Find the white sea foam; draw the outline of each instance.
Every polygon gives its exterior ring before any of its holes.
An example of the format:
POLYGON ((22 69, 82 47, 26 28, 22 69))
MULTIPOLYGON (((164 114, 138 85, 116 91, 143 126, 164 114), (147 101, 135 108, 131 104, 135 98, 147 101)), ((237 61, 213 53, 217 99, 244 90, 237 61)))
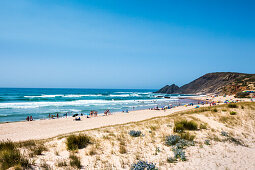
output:
POLYGON ((101 94, 89 94, 83 95, 69 94, 71 95, 66 95, 61 97, 72 98, 86 97, 90 97, 91 95, 91 97, 102 96, 101 94))
POLYGON ((164 101, 168 101, 179 100, 177 99, 156 99, 154 100, 117 100, 119 101, 113 100, 79 100, 73 101, 55 102, 28 102, 10 103, 0 103, 0 108, 9 109, 19 109, 17 108, 24 109, 31 108, 48 107, 52 107, 71 106, 81 106, 100 105, 109 105, 128 104, 147 103, 155 103, 164 101))
POLYGON ((23 97, 30 98, 52 98, 57 97, 61 97, 64 95, 43 95, 39 96, 25 96, 23 97))

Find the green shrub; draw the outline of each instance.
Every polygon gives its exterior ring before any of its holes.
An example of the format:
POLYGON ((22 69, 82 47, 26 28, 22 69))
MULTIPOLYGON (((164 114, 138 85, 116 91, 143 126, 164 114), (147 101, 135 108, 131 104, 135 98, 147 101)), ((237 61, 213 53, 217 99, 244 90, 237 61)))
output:
POLYGON ((232 111, 231 110, 230 115, 236 115, 238 113, 234 111, 232 111))
POLYGON ((135 137, 139 137, 141 135, 141 131, 130 130, 132 131, 129 132, 130 136, 135 137))
POLYGON ((181 140, 180 136, 176 135, 169 135, 171 136, 166 136, 166 143, 165 141, 166 145, 170 146, 174 145, 179 142, 180 138, 181 140))
POLYGON ((211 112, 215 112, 219 111, 215 108, 211 110, 213 111, 211 112))
POLYGON ((75 168, 81 169, 82 165, 81 167, 81 162, 79 157, 78 157, 73 154, 72 154, 69 156, 70 160, 70 165, 73 167, 77 167, 75 168))
POLYGON ((79 134, 81 135, 71 135, 68 137, 67 138, 67 143, 66 141, 67 149, 70 150, 75 150, 85 148, 87 145, 92 143, 91 140, 91 138, 86 135, 85 135, 79 134))
POLYGON ((238 108, 237 104, 231 103, 227 105, 229 106, 227 107, 232 108, 238 108))
POLYGON ((186 130, 197 130, 198 124, 194 121, 193 120, 189 121, 185 120, 183 120, 175 122, 174 132, 183 132, 184 128, 186 130))

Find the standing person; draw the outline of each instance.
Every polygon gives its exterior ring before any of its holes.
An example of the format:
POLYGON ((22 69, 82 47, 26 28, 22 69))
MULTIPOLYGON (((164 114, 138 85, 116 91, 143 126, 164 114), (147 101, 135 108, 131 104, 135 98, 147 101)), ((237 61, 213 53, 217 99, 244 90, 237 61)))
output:
POLYGON ((26 120, 29 121, 29 116, 27 116, 26 120))
POLYGON ((57 118, 59 118, 59 114, 57 112, 57 118))
POLYGON ((51 116, 49 112, 49 114, 49 119, 51 116))
POLYGON ((33 121, 33 119, 31 115, 30 117, 30 121, 33 121))

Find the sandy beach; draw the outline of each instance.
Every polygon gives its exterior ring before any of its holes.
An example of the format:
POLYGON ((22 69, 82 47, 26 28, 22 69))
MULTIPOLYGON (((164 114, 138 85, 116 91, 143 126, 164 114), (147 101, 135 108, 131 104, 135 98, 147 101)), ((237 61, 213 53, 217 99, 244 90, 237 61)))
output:
MULTIPOLYGON (((179 106, 171 109, 163 110, 141 110, 131 111, 127 113, 118 112, 111 115, 105 116, 100 115, 96 117, 86 118, 86 116, 81 116, 82 121, 74 121, 74 118, 72 117, 53 119, 38 120, 26 122, 27 121, 4 123, 0 124, 0 140, 4 140, 9 139, 13 141, 22 141, 34 139, 34 140, 50 138, 60 135, 80 131, 114 125, 140 121, 156 117, 164 116, 181 111, 189 110, 190 109, 194 109, 196 105, 192 106, 179 106)), ((202 97, 196 97, 191 99, 206 101, 207 98, 209 102, 216 101, 214 102, 220 101, 222 105, 225 100, 229 100, 250 101, 249 99, 235 99, 234 96, 227 96, 225 97, 221 96, 217 97, 206 96, 202 97)), ((209 106, 209 104, 199 105, 202 107, 209 106)))
POLYGON ((102 116, 102 115, 95 117, 90 118, 86 118, 86 116, 81 116, 81 121, 72 121, 75 119, 72 117, 53 119, 37 120, 29 122, 16 122, 6 123, 0 124, 0 140, 4 140, 9 139, 13 141, 22 141, 34 139, 44 139, 53 137, 64 134, 91 129, 100 128, 100 127, 127 123, 132 122, 140 121, 148 119, 155 117, 165 116, 177 112, 195 108, 195 106, 179 106, 165 111, 161 110, 143 110, 131 111, 128 113, 123 113, 121 112, 106 116, 102 116))

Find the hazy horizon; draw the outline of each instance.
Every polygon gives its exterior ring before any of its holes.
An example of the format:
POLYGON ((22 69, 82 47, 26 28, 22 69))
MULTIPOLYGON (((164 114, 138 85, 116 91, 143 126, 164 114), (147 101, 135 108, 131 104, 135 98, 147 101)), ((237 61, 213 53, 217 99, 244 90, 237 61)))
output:
POLYGON ((192 2, 188 1, 136 1, 132 0, 126 1, 119 1, 115 0, 105 1, 90 0, 86 1, 72 0, 55 1, 17 0, 12 1, 4 0, 0 2, 0 74, 1 78, 0 87, 5 88, 82 88, 105 89, 158 89, 168 84, 175 84, 182 86, 207 73, 214 72, 231 72, 254 73, 255 53, 255 22, 253 22, 255 15, 254 7, 255 2, 249 1, 215 1, 211 2, 201 1, 192 2))

